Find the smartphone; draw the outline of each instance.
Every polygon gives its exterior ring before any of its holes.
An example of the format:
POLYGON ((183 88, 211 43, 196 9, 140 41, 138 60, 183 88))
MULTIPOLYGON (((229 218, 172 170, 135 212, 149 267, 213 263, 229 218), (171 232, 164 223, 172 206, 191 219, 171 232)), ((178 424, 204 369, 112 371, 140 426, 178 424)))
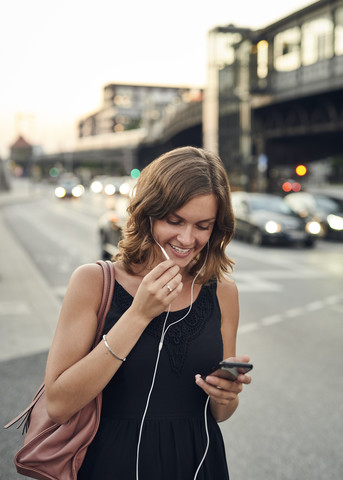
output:
POLYGON ((239 374, 244 374, 249 372, 253 367, 253 365, 249 363, 245 363, 233 362, 222 361, 216 366, 212 368, 209 372, 201 376, 205 380, 207 376, 211 375, 221 377, 227 379, 231 381, 235 381, 239 374))

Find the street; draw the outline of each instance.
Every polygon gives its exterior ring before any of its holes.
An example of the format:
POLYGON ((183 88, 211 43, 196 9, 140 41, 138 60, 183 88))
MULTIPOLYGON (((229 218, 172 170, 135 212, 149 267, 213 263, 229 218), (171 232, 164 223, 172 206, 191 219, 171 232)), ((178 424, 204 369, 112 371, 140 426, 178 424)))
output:
MULTIPOLYGON (((254 368, 251 373, 253 381, 240 396, 240 406, 233 417, 221 425, 226 446, 231 480, 342 480, 343 476, 343 376, 341 365, 343 358, 343 243, 321 241, 312 249, 285 247, 257 247, 234 240, 229 246, 228 253, 236 262, 233 276, 239 288, 241 316, 238 338, 237 353, 250 355, 254 368)), ((80 264, 97 261, 100 253, 97 225, 98 218, 106 209, 104 198, 87 192, 83 198, 76 200, 59 200, 54 198, 52 187, 46 187, 40 195, 25 202, 14 202, 2 206, 3 224, 16 241, 7 248, 17 247, 29 259, 45 287, 60 306, 71 273, 80 264)), ((9 305, 2 273, 0 269, 0 308, 1 348, 0 357, 2 411, 1 420, 3 425, 26 407, 42 379, 48 346, 49 335, 36 347, 26 348, 25 343, 16 349, 12 339, 16 336, 30 337, 30 325, 25 332, 22 326, 17 330, 7 309, 9 305)), ((1 457, 0 480, 12 480, 19 478, 12 463, 13 455, 22 442, 22 436, 13 428, 1 431, 1 457)), ((23 310, 19 315, 25 316, 29 308, 25 290, 18 292, 18 304, 23 310)))

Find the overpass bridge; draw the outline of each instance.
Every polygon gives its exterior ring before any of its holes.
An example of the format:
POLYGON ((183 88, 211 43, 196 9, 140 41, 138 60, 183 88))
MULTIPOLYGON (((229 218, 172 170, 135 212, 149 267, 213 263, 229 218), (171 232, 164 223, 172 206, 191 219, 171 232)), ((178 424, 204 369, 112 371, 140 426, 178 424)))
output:
POLYGON ((202 100, 181 105, 163 118, 161 122, 155 123, 147 134, 145 138, 140 144, 138 148, 137 162, 140 169, 143 168, 155 158, 161 154, 171 149, 187 145, 202 147, 202 100))
MULTIPOLYGON (((316 161, 334 157, 339 158, 337 175, 343 175, 343 0, 320 0, 260 30, 236 27, 232 25, 215 27, 208 33, 209 51, 211 55, 208 61, 208 80, 202 100, 180 105, 171 110, 147 129, 141 129, 131 133, 113 134, 106 139, 82 139, 83 144, 72 152, 59 154, 60 159, 72 159, 72 165, 114 165, 128 172, 131 167, 142 168, 158 155, 172 148, 185 145, 203 146, 219 153, 229 174, 234 187, 258 190, 272 189, 283 175, 293 174, 295 164, 304 163, 309 166, 316 161)), ((57 161, 56 156, 49 161, 57 161)))
POLYGON ((218 152, 223 160, 234 187, 260 190, 273 189, 283 175, 293 175, 295 166, 299 163, 305 163, 310 167, 315 161, 335 157, 341 158, 340 180, 343 181, 343 0, 320 0, 262 29, 256 31, 235 26, 217 27, 209 32, 209 50, 212 54, 208 61, 208 78, 203 101, 184 105, 154 125, 138 147, 137 162, 141 168, 158 155, 172 148, 189 144, 208 148, 218 152))
POLYGON ((237 28, 231 25, 213 29, 209 35, 214 52, 226 41, 226 58, 220 55, 211 63, 212 72, 210 77, 218 76, 217 84, 206 89, 204 111, 217 118, 216 133, 209 131, 204 116, 204 131, 205 147, 216 146, 238 186, 255 189, 271 189, 285 173, 293 174, 295 166, 300 163, 312 164, 316 161, 339 156, 343 173, 343 0, 320 0, 258 31, 237 28))

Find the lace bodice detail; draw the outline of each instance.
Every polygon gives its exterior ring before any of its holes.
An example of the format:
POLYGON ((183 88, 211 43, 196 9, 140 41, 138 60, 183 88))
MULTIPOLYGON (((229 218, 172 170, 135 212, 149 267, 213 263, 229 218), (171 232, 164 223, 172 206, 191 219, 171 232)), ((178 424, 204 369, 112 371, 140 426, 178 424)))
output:
MULTIPOLYGON (((173 371, 179 375, 182 373, 184 363, 190 342, 200 335, 208 319, 212 316, 214 309, 214 303, 216 296, 213 294, 216 289, 216 282, 202 287, 197 298, 194 302, 190 312, 184 319, 167 329, 164 342, 173 371)), ((111 327, 123 314, 131 305, 133 298, 117 281, 115 287, 112 304, 115 304, 115 309, 111 309, 106 320, 105 331, 108 331, 111 327)), ((144 332, 157 338, 161 338, 162 329, 166 314, 166 311, 152 320, 144 332)), ((167 326, 175 322, 183 317, 187 314, 189 307, 170 313, 167 320, 167 326)))

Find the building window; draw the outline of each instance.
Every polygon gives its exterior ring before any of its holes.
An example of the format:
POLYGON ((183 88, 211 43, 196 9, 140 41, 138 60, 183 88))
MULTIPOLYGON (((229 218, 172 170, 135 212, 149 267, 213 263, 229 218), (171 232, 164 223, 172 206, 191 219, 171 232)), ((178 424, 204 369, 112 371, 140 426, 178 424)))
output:
POLYGON ((343 8, 341 7, 337 9, 335 16, 335 54, 338 55, 342 55, 343 53, 343 8))
POLYGON ((291 71, 295 70, 299 68, 301 64, 300 51, 300 46, 301 32, 299 27, 294 27, 279 33, 275 36, 274 41, 274 67, 276 71, 284 72, 291 71))
POLYGON ((324 17, 305 23, 302 28, 302 33, 303 37, 302 44, 302 59, 303 65, 310 65, 318 61, 330 58, 333 56, 333 24, 329 16, 326 18, 324 17))
POLYGON ((215 43, 213 46, 214 50, 212 59, 215 59, 216 67, 220 69, 228 65, 232 65, 235 60, 235 50, 234 46, 238 44, 242 39, 242 35, 237 32, 232 33, 217 33, 215 37, 215 43))
POLYGON ((263 79, 267 77, 268 75, 268 43, 266 40, 262 40, 258 42, 257 47, 257 72, 258 78, 263 79))

